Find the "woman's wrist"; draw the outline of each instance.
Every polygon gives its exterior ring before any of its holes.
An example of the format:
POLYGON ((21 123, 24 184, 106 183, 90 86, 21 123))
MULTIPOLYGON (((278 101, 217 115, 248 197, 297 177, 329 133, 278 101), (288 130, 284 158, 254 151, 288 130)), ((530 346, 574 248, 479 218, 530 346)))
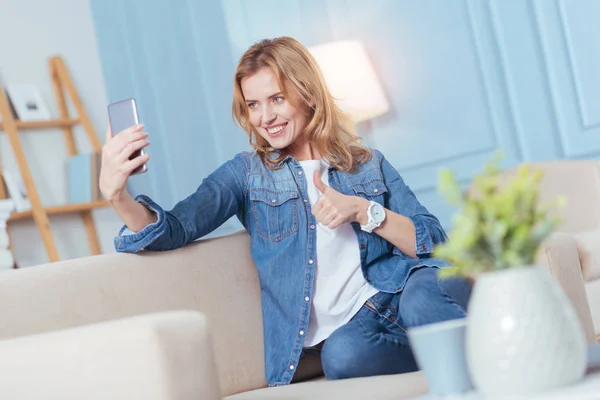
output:
POLYGON ((113 206, 117 206, 121 204, 126 203, 129 197, 127 191, 123 190, 117 194, 115 194, 109 198, 107 198, 108 202, 113 206))
POLYGON ((354 220, 361 225, 366 225, 368 222, 368 216, 367 212, 370 202, 363 198, 357 196, 355 199, 355 207, 356 211, 354 220))

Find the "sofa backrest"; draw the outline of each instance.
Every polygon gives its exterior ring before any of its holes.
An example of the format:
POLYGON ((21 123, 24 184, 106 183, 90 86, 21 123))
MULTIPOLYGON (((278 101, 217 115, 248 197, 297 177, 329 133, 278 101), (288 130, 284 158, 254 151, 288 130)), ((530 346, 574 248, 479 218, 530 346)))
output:
POLYGON ((0 339, 44 332, 141 314, 167 310, 199 310, 207 316, 212 334, 218 371, 223 394, 227 395, 266 386, 264 374, 261 301, 257 273, 249 252, 249 234, 242 232, 225 237, 203 240, 173 251, 157 252, 144 252, 136 254, 108 254, 65 261, 1 273, 0 278, 0 339))
MULTIPOLYGON (((575 306, 585 329, 591 331, 592 341, 595 333, 600 333, 600 308, 597 304, 600 299, 600 264, 597 258, 600 253, 598 242, 600 238, 600 162, 593 160, 562 159, 558 160, 528 163, 531 167, 542 170, 543 176, 540 186, 540 204, 549 204, 558 196, 566 197, 566 205, 552 212, 563 220, 557 230, 559 234, 570 234, 570 237, 564 237, 560 247, 567 246, 560 253, 561 262, 566 263, 579 258, 578 266, 581 267, 581 276, 562 277, 563 282, 573 288, 563 287, 575 306), (578 286, 573 283, 581 279, 585 282, 584 294, 577 291, 578 286), (570 250, 568 243, 572 243, 574 251, 578 253, 571 257, 567 256, 570 250)), ((505 177, 512 176, 516 173, 517 167, 505 171, 505 177)), ((559 270, 554 270, 552 274, 569 273, 570 269, 565 267, 559 270)))
MULTIPOLYGON (((557 230, 566 233, 575 233, 600 228, 600 163, 593 160, 579 160, 566 159, 549 161, 527 163, 533 168, 542 170, 543 176, 540 186, 540 201, 542 205, 551 203, 559 196, 564 196, 567 201, 565 206, 556 210, 554 214, 559 215, 563 221, 557 230)), ((505 177, 512 176, 517 172, 517 167, 505 171, 505 177)))

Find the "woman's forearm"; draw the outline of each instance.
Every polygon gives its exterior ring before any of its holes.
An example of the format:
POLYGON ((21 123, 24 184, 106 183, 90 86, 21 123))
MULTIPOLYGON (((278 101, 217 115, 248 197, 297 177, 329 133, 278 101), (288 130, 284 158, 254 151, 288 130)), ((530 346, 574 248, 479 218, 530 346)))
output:
MULTIPOLYGON (((383 223, 377 228, 372 231, 385 239, 405 254, 416 259, 416 232, 413 222, 408 218, 402 215, 396 213, 388 209, 385 209, 386 217, 383 223)), ((357 216, 357 222, 365 226, 368 222, 367 210, 369 206, 369 201, 362 198, 358 198, 360 211, 357 216)))
POLYGON ((416 258, 416 234, 413 222, 408 218, 387 209, 385 210, 386 218, 382 224, 377 228, 372 231, 382 237, 392 244, 405 254, 413 258, 416 258))
POLYGON ((148 225, 157 221, 157 215, 143 205, 131 197, 127 191, 123 191, 118 198, 110 201, 110 203, 124 223, 131 231, 138 232, 148 225))

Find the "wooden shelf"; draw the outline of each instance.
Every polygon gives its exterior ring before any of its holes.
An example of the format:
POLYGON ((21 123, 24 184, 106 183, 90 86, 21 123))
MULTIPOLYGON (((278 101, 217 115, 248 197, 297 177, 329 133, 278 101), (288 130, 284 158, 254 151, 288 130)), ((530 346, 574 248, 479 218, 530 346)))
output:
MULTIPOLYGON (((47 215, 66 214, 79 212, 92 210, 92 209, 105 207, 109 206, 109 202, 104 200, 94 201, 95 202, 84 203, 70 204, 54 206, 44 207, 44 209, 47 215)), ((10 221, 21 219, 33 218, 33 210, 28 210, 26 211, 14 212, 10 215, 9 220, 10 221)))
MULTIPOLYGON (((54 120, 30 121, 15 121, 16 125, 18 129, 33 129, 54 128, 73 127, 81 122, 77 119, 58 119, 54 120)), ((0 122, 0 130, 4 130, 4 126, 2 122, 0 122)))
MULTIPOLYGON (((84 224, 87 238, 92 255, 97 255, 102 253, 94 219, 92 211, 97 208, 110 206, 108 202, 103 200, 77 204, 67 204, 52 206, 45 206, 41 201, 19 133, 29 130, 38 130, 61 131, 66 145, 66 153, 70 156, 79 154, 78 148, 74 135, 74 128, 79 125, 86 134, 94 152, 100 152, 102 148, 102 142, 96 134, 94 127, 76 87, 63 59, 59 56, 53 56, 48 61, 48 65, 51 81, 58 107, 58 116, 39 121, 23 121, 15 119, 15 115, 6 92, 0 82, 0 134, 2 130, 6 135, 24 184, 26 193, 31 203, 31 210, 10 213, 9 221, 18 220, 33 219, 38 229, 48 257, 50 262, 60 261, 60 257, 50 225, 49 215, 64 214, 79 214, 84 224), (69 103, 76 112, 72 117, 69 111, 69 103)), ((0 199, 6 198, 7 194, 2 183, 2 172, 0 167, 0 199)))

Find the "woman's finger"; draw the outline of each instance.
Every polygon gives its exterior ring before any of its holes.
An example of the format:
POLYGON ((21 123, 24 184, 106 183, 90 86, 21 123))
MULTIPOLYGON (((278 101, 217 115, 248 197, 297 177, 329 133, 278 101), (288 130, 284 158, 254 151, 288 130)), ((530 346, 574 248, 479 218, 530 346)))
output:
POLYGON ((145 154, 140 156, 133 159, 134 160, 129 160, 125 162, 125 171, 129 174, 134 170, 149 161, 150 156, 149 152, 145 154))
POLYGON ((115 141, 113 149, 115 153, 122 153, 130 143, 134 142, 138 140, 147 138, 150 134, 147 132, 140 131, 136 131, 130 134, 123 134, 119 139, 115 141))
POLYGON ((343 221, 341 217, 336 217, 327 225, 329 229, 334 229, 341 225, 343 221))
POLYGON ((121 153, 126 146, 131 142, 148 136, 148 133, 140 130, 133 130, 129 128, 114 136, 109 140, 105 146, 110 154, 117 154, 121 153))
POLYGON ((325 215, 321 221, 319 222, 323 225, 328 226, 334 219, 335 217, 336 216, 330 213, 326 215, 325 215))
POLYGON ((137 132, 141 131, 144 127, 144 124, 140 124, 136 125, 133 125, 119 132, 118 131, 117 137, 120 137, 130 135, 136 132, 137 132))
POLYGON ((322 208, 324 203, 324 199, 322 196, 315 204, 311 209, 311 212, 313 216, 316 216, 322 208))
POLYGON ((133 142, 128 143, 125 147, 120 153, 118 157, 118 162, 123 162, 129 159, 129 158, 134 152, 146 147, 150 144, 150 141, 146 139, 140 139, 133 142))
POLYGON ((143 124, 138 124, 140 125, 135 125, 127 128, 119 132, 113 133, 113 137, 111 142, 115 147, 115 151, 119 152, 131 139, 132 135, 135 135, 143 130, 143 124))
POLYGON ((327 215, 329 214, 330 210, 331 207, 329 205, 325 205, 319 210, 315 216, 316 220, 320 222, 322 222, 327 215))

